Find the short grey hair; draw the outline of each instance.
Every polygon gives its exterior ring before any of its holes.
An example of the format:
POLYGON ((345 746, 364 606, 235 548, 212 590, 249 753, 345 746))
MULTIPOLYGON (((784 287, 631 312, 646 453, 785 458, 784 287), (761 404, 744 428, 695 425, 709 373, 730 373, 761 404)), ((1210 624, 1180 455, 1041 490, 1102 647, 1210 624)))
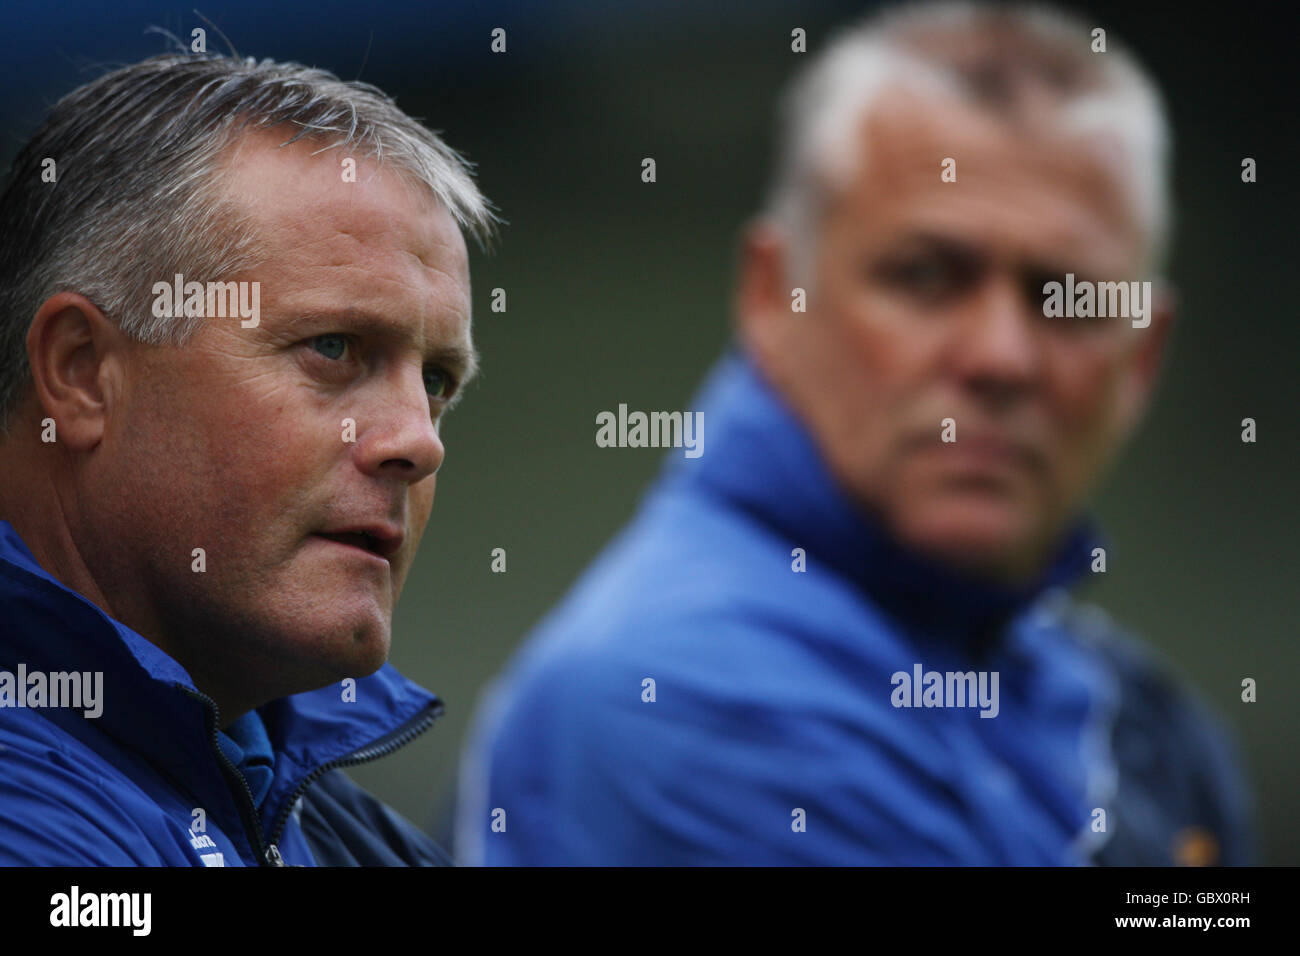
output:
POLYGON ((1048 7, 984 4, 961 0, 894 7, 881 11, 836 36, 791 83, 780 104, 777 163, 764 214, 785 237, 788 279, 810 289, 815 267, 818 230, 827 201, 835 190, 846 186, 863 161, 855 134, 881 93, 901 85, 925 94, 955 97, 999 111, 1014 112, 1012 70, 1058 95, 1056 117, 1062 132, 1109 131, 1119 140, 1133 203, 1146 237, 1148 267, 1161 268, 1166 256, 1170 227, 1169 171, 1170 131, 1161 94, 1130 54, 1107 37, 1106 53, 1092 53, 1092 27, 1048 7), (939 37, 957 38, 994 32, 1018 39, 974 60, 955 47, 945 49, 922 41, 939 37))
POLYGON ((24 339, 42 302, 62 290, 81 293, 131 337, 150 344, 183 344, 203 322, 197 317, 156 318, 149 305, 153 283, 178 271, 211 281, 255 266, 264 255, 249 222, 221 192, 221 157, 242 132, 286 127, 286 144, 303 137, 326 148, 344 148, 381 163, 387 160, 430 193, 481 246, 491 241, 498 219, 474 182, 471 165, 374 85, 343 81, 325 70, 264 59, 173 53, 156 56, 109 73, 63 96, 14 160, 0 192, 0 434, 7 433, 15 409, 31 380, 24 339), (44 181, 42 172, 53 159, 56 181, 44 181))

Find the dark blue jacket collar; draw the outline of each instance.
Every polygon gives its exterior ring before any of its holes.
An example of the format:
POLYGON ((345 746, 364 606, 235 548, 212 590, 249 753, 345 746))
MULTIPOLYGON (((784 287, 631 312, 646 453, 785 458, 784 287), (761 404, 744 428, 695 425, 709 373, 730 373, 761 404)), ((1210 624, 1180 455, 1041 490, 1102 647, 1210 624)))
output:
MULTIPOLYGON (((89 722, 79 714, 45 712, 78 736, 86 734, 88 723, 139 755, 172 781, 197 795, 224 794, 228 789, 213 753, 206 713, 191 679, 182 666, 156 646, 44 571, 8 521, 0 524, 0 668, 23 662, 29 670, 103 672, 103 716, 89 722)), ((273 701, 258 709, 275 753, 274 778, 262 808, 266 827, 288 807, 284 803, 321 770, 362 750, 392 749, 407 738, 408 728, 442 711, 439 699, 386 664, 373 675, 357 680, 355 699, 344 702, 339 684, 273 701)))
POLYGON ((979 581, 902 547, 876 520, 855 506, 835 482, 804 427, 747 356, 732 352, 714 370, 693 407, 703 411, 708 440, 701 458, 673 463, 669 487, 701 490, 721 497, 778 532, 794 547, 804 547, 809 562, 825 562, 906 623, 984 638, 1048 589, 1069 585, 1089 569, 1093 551, 1102 541, 1094 519, 1084 513, 1070 528, 1037 578, 1024 587, 1008 588, 979 581))

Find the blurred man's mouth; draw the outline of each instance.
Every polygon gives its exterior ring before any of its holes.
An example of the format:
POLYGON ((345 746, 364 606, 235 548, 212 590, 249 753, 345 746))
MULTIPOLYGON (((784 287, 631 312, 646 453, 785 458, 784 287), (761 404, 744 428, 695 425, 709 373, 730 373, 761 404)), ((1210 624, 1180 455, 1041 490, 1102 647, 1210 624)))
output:
POLYGON ((918 451, 927 456, 963 471, 1000 472, 1034 472, 1042 470, 1045 463, 1044 456, 1033 444, 1008 437, 998 432, 986 431, 962 434, 959 424, 956 439, 951 442, 944 442, 932 434, 914 437, 908 444, 908 451, 918 451))
POLYGON ((1036 460, 1035 454, 1025 445, 993 435, 961 437, 956 441, 942 448, 943 453, 952 457, 957 461, 994 467, 1030 468, 1036 460))

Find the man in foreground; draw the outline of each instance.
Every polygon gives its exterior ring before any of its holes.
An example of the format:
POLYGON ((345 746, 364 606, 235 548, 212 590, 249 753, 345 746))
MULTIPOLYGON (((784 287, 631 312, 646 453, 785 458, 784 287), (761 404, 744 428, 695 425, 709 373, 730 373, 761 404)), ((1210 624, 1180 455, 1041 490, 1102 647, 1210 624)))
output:
POLYGON ((718 366, 699 403, 710 434, 707 455, 677 460, 632 523, 522 651, 481 708, 463 776, 457 851, 465 861, 492 864, 941 864, 1008 865, 1243 863, 1250 853, 1244 782, 1220 731, 1195 700, 1136 644, 1069 599, 1063 588, 1105 565, 1105 548, 1084 508, 1087 495, 1145 412, 1173 316, 1159 278, 1167 214, 1164 119, 1155 90, 1122 52, 1092 53, 1089 29, 1048 13, 963 5, 905 8, 845 33, 810 65, 787 99, 781 158, 769 206, 744 239, 735 307, 741 349, 718 366), (1091 308, 1056 309, 1052 284, 1099 290, 1091 308))
POLYGON ((447 861, 435 843, 335 770, 388 754, 432 726, 442 704, 388 666, 392 613, 430 512, 443 451, 438 423, 474 370, 465 229, 483 239, 494 220, 461 158, 374 88, 293 64, 174 54, 153 58, 102 77, 65 97, 13 163, 0 202, 0 617, 0 863, 24 865, 426 865, 447 861))

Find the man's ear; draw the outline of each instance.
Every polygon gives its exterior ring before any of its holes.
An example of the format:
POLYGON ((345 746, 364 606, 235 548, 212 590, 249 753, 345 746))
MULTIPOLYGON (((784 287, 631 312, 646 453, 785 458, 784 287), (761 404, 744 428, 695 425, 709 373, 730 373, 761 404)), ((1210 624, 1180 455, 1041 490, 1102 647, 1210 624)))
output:
POLYGON ((126 337, 97 307, 82 295, 62 292, 48 298, 38 309, 27 334, 26 346, 36 400, 45 415, 56 421, 58 443, 74 451, 89 451, 102 439, 108 414, 120 390, 120 351, 126 337))
POLYGON ((790 290, 785 288, 786 258, 785 242, 775 228, 768 222, 757 220, 747 226, 742 236, 733 305, 733 317, 737 332, 745 343, 761 352, 763 344, 769 344, 782 319, 788 319, 790 290))
POLYGON ((1135 429, 1145 415, 1162 370, 1177 312, 1177 291, 1171 284, 1163 280, 1153 284, 1153 300, 1151 304, 1151 321, 1147 328, 1130 330, 1138 337, 1132 346, 1134 353, 1131 357, 1131 364, 1126 372, 1123 400, 1125 408, 1124 433, 1126 437, 1135 429))

